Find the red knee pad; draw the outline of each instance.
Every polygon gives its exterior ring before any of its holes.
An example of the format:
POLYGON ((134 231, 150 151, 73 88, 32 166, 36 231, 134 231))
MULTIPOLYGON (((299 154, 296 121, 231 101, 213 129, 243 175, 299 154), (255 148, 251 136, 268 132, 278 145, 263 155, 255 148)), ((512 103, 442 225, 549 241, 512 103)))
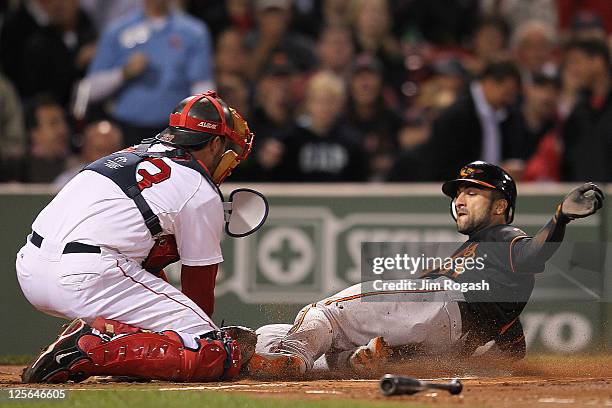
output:
POLYGON ((240 369, 240 349, 237 342, 228 338, 221 339, 199 339, 199 349, 193 350, 185 347, 180 337, 175 332, 168 331, 160 333, 140 332, 132 334, 120 335, 107 342, 97 335, 83 335, 77 344, 88 356, 91 360, 82 360, 70 368, 71 373, 81 372, 86 375, 111 375, 137 377, 145 379, 175 381, 182 382, 215 381, 232 378, 237 375, 240 369))

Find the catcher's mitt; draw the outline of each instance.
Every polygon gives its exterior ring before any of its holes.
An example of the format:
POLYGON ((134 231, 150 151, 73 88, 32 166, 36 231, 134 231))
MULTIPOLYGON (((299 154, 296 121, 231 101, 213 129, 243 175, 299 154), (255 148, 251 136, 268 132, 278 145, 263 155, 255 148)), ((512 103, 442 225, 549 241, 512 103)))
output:
POLYGON ((228 335, 239 343, 241 352, 241 365, 244 366, 251 358, 255 351, 255 347, 257 342, 257 335, 254 330, 243 326, 223 326, 220 330, 228 335))
POLYGON ((163 268, 179 260, 180 259, 175 238, 173 235, 165 235, 160 237, 156 240, 147 257, 142 264, 143 268, 149 272, 159 277, 160 274, 163 273, 163 268))

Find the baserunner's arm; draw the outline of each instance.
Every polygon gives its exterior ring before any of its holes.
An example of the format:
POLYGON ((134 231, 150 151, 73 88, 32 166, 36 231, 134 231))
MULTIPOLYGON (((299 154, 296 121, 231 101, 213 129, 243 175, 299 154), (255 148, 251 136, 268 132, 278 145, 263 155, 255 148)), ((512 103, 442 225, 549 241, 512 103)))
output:
POLYGON ((592 183, 586 183, 571 191, 558 206, 553 218, 532 237, 518 237, 511 243, 511 260, 514 265, 542 264, 551 258, 560 245, 564 237, 566 225, 572 220, 589 216, 593 214, 602 207, 604 196, 599 187, 592 183))

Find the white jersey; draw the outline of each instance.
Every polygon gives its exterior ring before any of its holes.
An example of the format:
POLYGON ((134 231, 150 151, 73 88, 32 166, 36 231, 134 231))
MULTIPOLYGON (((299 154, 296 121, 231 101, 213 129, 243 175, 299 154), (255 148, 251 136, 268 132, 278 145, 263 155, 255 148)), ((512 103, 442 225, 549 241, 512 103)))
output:
MULTIPOLYGON (((47 240, 63 244, 75 241, 112 249, 137 262, 144 260, 154 244, 153 238, 134 202, 110 179, 93 171, 86 170, 80 173, 68 183, 37 217, 31 228, 47 240)), ((154 213, 159 217, 164 236, 169 233, 175 236, 182 264, 192 266, 203 266, 223 262, 220 244, 224 221, 223 207, 220 196, 204 177, 194 170, 176 163, 167 158, 162 158, 170 169, 167 177, 142 190, 142 194, 154 213)), ((154 176, 162 171, 151 162, 144 161, 138 165, 138 172, 145 171, 154 176)), ((149 151, 159 151, 168 147, 155 144, 149 151)), ((137 180, 141 181, 143 177, 137 174, 137 180)))

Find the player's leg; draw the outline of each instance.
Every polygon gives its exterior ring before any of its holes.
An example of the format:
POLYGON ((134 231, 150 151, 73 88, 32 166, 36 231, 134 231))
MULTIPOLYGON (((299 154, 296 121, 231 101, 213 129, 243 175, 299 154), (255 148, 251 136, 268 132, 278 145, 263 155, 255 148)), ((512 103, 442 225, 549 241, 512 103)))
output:
POLYGON ((178 333, 189 347, 193 347, 193 338, 205 333, 218 329, 214 322, 204 311, 185 295, 169 283, 147 272, 137 263, 122 257, 116 258, 111 255, 107 259, 106 271, 101 277, 98 283, 84 290, 84 296, 87 300, 86 310, 80 312, 78 316, 82 318, 89 323, 99 316, 151 331, 173 330, 178 333), (100 288, 109 288, 101 291, 100 288))
MULTIPOLYGON (((396 291, 390 292, 370 291, 364 282, 358 293, 346 295, 342 292, 324 301, 332 325, 340 327, 342 335, 334 337, 333 348, 337 350, 347 350, 367 344, 372 339, 381 335, 390 346, 399 346, 409 344, 420 344, 427 349, 436 350, 445 350, 461 336, 461 321, 458 306, 453 295, 443 291, 435 292, 396 291)), ((361 285, 354 285, 354 290, 361 285)))
POLYGON ((281 339, 279 343, 273 351, 293 353, 301 357, 305 362, 307 369, 311 369, 315 361, 329 350, 333 340, 334 335, 334 331, 328 317, 323 309, 316 304, 312 304, 304 308, 299 312, 293 325, 287 334, 281 339))
POLYGON ((256 330, 257 340, 255 351, 259 353, 270 353, 273 349, 277 347, 281 339, 285 337, 292 327, 292 324, 269 324, 261 327, 256 330))
POLYGON ((368 290, 368 283, 356 285, 324 301, 332 325, 340 327, 340 335, 334 337, 332 348, 337 353, 327 359, 339 367, 351 366, 351 359, 360 366, 376 366, 376 359, 387 356, 389 352, 387 345, 391 347, 411 345, 418 347, 426 353, 434 354, 448 351, 461 336, 461 322, 459 310, 454 295, 444 292, 423 293, 406 291, 380 292, 368 290), (385 343, 379 341, 381 337, 385 343))
MULTIPOLYGON (((17 278, 23 294, 30 303, 39 310, 53 316, 66 318, 65 314, 71 307, 70 303, 64 299, 72 289, 77 290, 78 286, 94 280, 100 276, 101 271, 95 271, 88 268, 80 273, 80 284, 75 278, 73 286, 64 285, 59 281, 61 274, 62 247, 58 245, 54 248, 45 241, 45 247, 38 248, 31 243, 29 236, 26 243, 17 254, 16 263, 17 278)), ((69 256, 75 256, 84 262, 90 261, 89 265, 99 262, 100 254, 78 254, 69 256)), ((66 274, 68 280, 71 275, 66 274)))
POLYGON ((18 276, 27 297, 39 309, 69 318, 84 316, 86 321, 78 324, 78 329, 64 331, 57 340, 40 355, 24 374, 24 380, 30 382, 42 382, 84 378, 90 375, 109 374, 136 376, 146 374, 147 378, 171 379, 187 381, 219 378, 219 368, 226 376, 235 375, 240 365, 238 344, 218 338, 218 328, 202 310, 179 291, 167 283, 147 273, 136 263, 104 250, 101 255, 89 254, 65 255, 54 261, 26 252, 24 258, 18 257, 18 276), (104 336, 86 324, 99 316, 157 332, 158 333, 138 333, 110 338, 104 336), (38 279, 47 286, 34 284, 38 279), (178 371, 172 367, 181 367, 178 371))
POLYGON ((278 331, 278 325, 265 326, 258 331, 263 332, 267 335, 262 341, 262 345, 251 359, 248 365, 248 371, 252 376, 269 377, 284 375, 294 375, 301 374, 312 368, 316 360, 328 351, 332 342, 333 332, 331 325, 323 310, 315 305, 309 305, 302 309, 296 318, 295 322, 282 337, 278 331))
MULTIPOLYGON (((338 354, 334 353, 334 360, 328 359, 328 367, 333 368, 346 368, 351 353, 341 353, 349 350, 353 352, 361 345, 367 345, 371 338, 358 343, 346 338, 344 330, 351 327, 344 321, 348 318, 338 313, 345 305, 334 305, 336 299, 350 299, 359 297, 361 293, 361 284, 356 284, 328 298, 303 308, 295 319, 294 325, 283 338, 275 338, 275 342, 269 343, 265 353, 257 353, 249 364, 249 371, 256 375, 272 376, 286 373, 296 367, 302 372, 304 367, 308 370, 312 368, 316 360, 332 349, 342 354, 338 365, 338 354), (299 358, 298 365, 295 361, 295 357, 299 358)), ((385 344, 380 341, 375 341, 376 345, 385 344)), ((367 322, 364 326, 369 326, 372 322, 367 322)), ((358 314, 362 310, 356 310, 358 314)))
POLYGON ((22 381, 26 383, 61 383, 69 380, 79 382, 93 375, 109 375, 126 376, 147 379, 178 381, 206 381, 228 379, 237 375, 240 369, 240 350, 236 341, 220 336, 218 332, 211 332, 198 339, 198 349, 188 349, 176 332, 168 331, 159 333, 141 332, 110 337, 102 334, 80 319, 75 319, 58 337, 55 342, 45 349, 23 372, 22 381))
POLYGON ((272 377, 282 375, 298 375, 303 373, 305 369, 305 365, 299 356, 289 353, 279 353, 275 352, 280 342, 287 334, 293 325, 287 324, 269 324, 256 329, 257 341, 255 352, 247 364, 247 372, 254 377, 272 377))
POLYGON ((194 338, 202 334, 218 329, 210 317, 185 295, 167 282, 147 272, 137 263, 119 254, 103 248, 101 254, 70 254, 62 255, 56 260, 51 260, 44 256, 40 256, 40 250, 28 243, 35 250, 25 247, 17 258, 18 277, 25 295, 34 306, 47 313, 69 319, 81 318, 90 324, 98 317, 114 320, 143 329, 154 331, 172 330, 180 334, 188 347, 195 347, 194 338), (21 257, 23 251, 25 256, 21 257))

